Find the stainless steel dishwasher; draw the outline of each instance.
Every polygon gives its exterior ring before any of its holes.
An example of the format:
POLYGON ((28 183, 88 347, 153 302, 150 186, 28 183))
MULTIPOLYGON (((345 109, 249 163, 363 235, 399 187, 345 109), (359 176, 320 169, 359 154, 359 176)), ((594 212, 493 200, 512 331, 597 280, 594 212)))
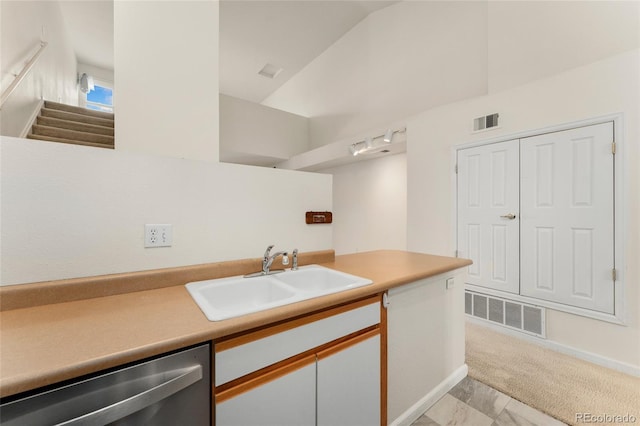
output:
POLYGON ((17 399, 0 403, 0 422, 1 426, 76 425, 209 425, 211 417, 210 345, 202 345, 196 347, 156 358, 113 371, 107 372, 17 399))

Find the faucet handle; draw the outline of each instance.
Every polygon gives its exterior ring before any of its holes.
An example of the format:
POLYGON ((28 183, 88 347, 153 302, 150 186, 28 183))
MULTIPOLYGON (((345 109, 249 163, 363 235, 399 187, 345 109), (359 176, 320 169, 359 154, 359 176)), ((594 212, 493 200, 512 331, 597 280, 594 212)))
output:
POLYGON ((271 249, 272 250, 274 246, 275 245, 269 245, 266 249, 263 257, 266 259, 269 257, 271 249))
POLYGON ((298 268, 298 250, 296 247, 293 251, 292 257, 293 259, 293 263, 291 269, 293 270, 297 270, 298 268))
POLYGON ((289 258, 287 253, 284 253, 282 259, 282 264, 283 266, 287 266, 289 263, 289 258))

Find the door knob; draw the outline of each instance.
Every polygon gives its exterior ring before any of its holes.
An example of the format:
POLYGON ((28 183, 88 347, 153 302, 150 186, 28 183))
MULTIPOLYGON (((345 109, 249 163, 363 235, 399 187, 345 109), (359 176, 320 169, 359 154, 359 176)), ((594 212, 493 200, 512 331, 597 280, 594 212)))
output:
POLYGON ((514 214, 509 214, 505 215, 502 215, 499 217, 508 219, 512 220, 516 218, 516 215, 514 214))

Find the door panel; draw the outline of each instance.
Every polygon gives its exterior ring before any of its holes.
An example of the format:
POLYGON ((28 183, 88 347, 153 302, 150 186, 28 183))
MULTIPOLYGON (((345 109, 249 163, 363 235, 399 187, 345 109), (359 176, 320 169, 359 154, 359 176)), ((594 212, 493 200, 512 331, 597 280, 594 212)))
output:
POLYGON ((614 180, 614 157, 611 151, 611 144, 613 140, 613 122, 521 139, 521 162, 521 294, 537 298, 608 313, 614 313, 614 288, 611 272, 614 265, 614 212, 613 208, 614 180))
POLYGON ((338 425, 361 426, 380 425, 381 406, 380 385, 381 376, 380 361, 380 335, 376 334, 345 349, 327 356, 318 353, 317 374, 317 426, 334 426, 338 425))
POLYGON ((507 225, 492 225, 492 262, 493 260, 492 268, 492 281, 506 282, 507 278, 507 255, 506 251, 507 245, 507 225))
POLYGON ((474 263, 469 266, 467 283, 515 293, 519 293, 519 243, 518 216, 519 200, 519 149, 518 140, 504 142, 465 149, 458 151, 458 256, 472 259, 474 263), (516 218, 503 217, 512 213, 516 218))
POLYGON ((306 366, 278 377, 265 383, 216 404, 216 426, 314 426, 316 422, 316 414, 315 410, 316 396, 315 392, 316 374, 315 356, 306 362, 306 366))

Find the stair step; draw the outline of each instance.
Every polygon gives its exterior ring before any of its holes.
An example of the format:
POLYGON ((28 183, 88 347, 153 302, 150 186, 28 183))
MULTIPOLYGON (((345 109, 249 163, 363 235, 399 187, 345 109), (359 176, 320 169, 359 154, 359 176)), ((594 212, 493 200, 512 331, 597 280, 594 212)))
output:
POLYGON ((112 127, 101 126, 83 123, 75 121, 65 120, 49 117, 37 116, 37 124, 46 126, 78 131, 109 136, 114 136, 114 128, 112 127))
POLYGON ((114 114, 112 113, 97 111, 75 106, 67 105, 54 102, 50 101, 45 101, 45 108, 59 110, 73 113, 78 114, 85 115, 97 118, 109 119, 113 119, 114 114))
POLYGON ((58 138, 81 141, 114 145, 114 136, 99 135, 91 133, 72 130, 62 129, 36 124, 32 126, 32 133, 35 135, 40 135, 58 138))
POLYGON ((56 118, 64 120, 80 122, 84 123, 113 128, 114 126, 114 120, 99 118, 58 110, 43 108, 41 111, 41 116, 45 117, 49 117, 56 118))
POLYGON ((64 143, 78 145, 94 147, 105 148, 110 149, 114 149, 114 144, 106 144, 90 142, 73 140, 66 139, 62 138, 52 137, 40 135, 36 135, 29 133, 27 136, 28 139, 40 140, 45 141, 64 143))

